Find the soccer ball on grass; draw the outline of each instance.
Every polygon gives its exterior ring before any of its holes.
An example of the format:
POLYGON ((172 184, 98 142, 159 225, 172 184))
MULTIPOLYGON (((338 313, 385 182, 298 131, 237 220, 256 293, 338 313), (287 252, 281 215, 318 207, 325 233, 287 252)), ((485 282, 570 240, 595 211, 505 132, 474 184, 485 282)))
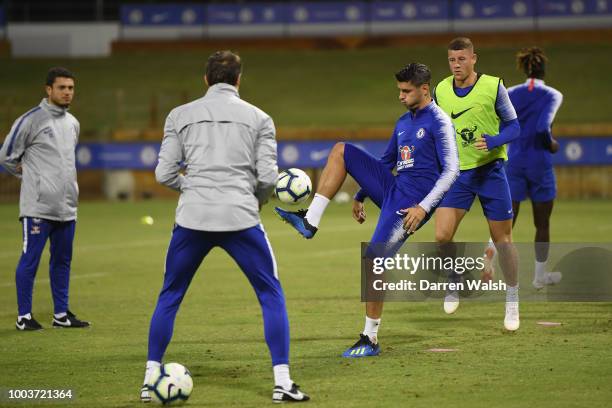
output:
POLYGON ((193 382, 191 374, 187 368, 180 364, 176 363, 166 363, 155 369, 149 377, 149 381, 146 385, 150 392, 152 401, 166 405, 177 405, 186 401, 189 397, 193 388, 193 382))

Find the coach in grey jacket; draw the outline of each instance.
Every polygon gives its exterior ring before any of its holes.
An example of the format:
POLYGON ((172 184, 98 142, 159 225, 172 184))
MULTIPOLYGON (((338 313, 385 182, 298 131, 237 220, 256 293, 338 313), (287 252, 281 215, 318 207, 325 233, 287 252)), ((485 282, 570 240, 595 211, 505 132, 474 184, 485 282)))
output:
POLYGON ((32 316, 32 297, 34 280, 42 252, 48 238, 51 242, 50 276, 54 307, 53 327, 87 327, 90 323, 78 320, 68 309, 68 298, 70 267, 77 214, 78 192, 75 162, 75 149, 79 134, 79 123, 74 116, 67 112, 74 94, 74 75, 64 68, 53 68, 48 71, 46 86, 47 98, 16 120, 0 149, 0 164, 10 173, 21 179, 20 206, 19 217, 23 225, 23 249, 16 273, 18 312, 16 326, 18 330, 38 330, 43 328, 32 316))
MULTIPOLYGON (((259 210, 270 196, 278 175, 275 130, 272 119, 260 109, 242 100, 238 94, 241 78, 241 58, 229 51, 219 51, 209 57, 205 77, 209 89, 204 97, 171 110, 166 122, 156 175, 159 182, 181 193, 176 212, 176 221, 165 262, 164 282, 151 320, 145 376, 140 398, 145 402, 151 401, 152 385, 172 336, 176 314, 194 275, 204 258, 213 247, 220 247, 232 257, 247 277, 256 293, 262 310, 265 338, 271 357, 274 377, 273 402, 301 402, 310 400, 291 379, 289 371, 289 326, 284 296, 273 251, 259 217, 259 210), (181 175, 181 166, 186 170, 181 175)), ((203 324, 216 324, 207 316, 203 316, 203 324)), ((232 279, 228 276, 218 276, 223 279, 232 279)))

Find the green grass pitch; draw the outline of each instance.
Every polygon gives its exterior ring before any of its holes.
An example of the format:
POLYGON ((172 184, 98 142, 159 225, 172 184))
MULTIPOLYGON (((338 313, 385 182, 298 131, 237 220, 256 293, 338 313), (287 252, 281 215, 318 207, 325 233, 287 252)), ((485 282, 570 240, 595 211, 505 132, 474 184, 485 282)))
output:
MULTIPOLYGON (((612 400, 612 306, 608 303, 522 303, 522 327, 515 335, 502 332, 503 303, 465 303, 454 316, 445 316, 439 303, 388 303, 379 335, 384 352, 378 358, 347 360, 340 357, 341 352, 354 342, 363 325, 364 307, 359 300, 359 241, 366 241, 373 231, 377 214, 369 203, 369 220, 361 227, 350 218, 350 205, 331 204, 315 240, 305 241, 275 217, 269 204, 262 212, 264 223, 275 251, 287 299, 291 329, 292 377, 312 396, 311 407, 403 406, 418 407, 448 406, 465 407, 606 407, 612 400), (561 321, 562 327, 546 328, 536 325, 537 320, 561 321), (459 349, 453 353, 432 353, 425 350, 436 347, 459 349)), ((71 309, 94 324, 89 330, 50 330, 52 306, 47 270, 48 254, 43 257, 35 288, 34 314, 47 329, 29 334, 14 329, 16 311, 14 271, 22 245, 16 205, 0 205, 0 388, 74 388, 77 399, 62 405, 72 407, 139 407, 138 395, 146 356, 148 324, 162 280, 163 262, 175 213, 173 200, 131 203, 83 202, 78 223, 71 286, 71 309), (139 222, 144 214, 156 219, 152 227, 139 222)), ((174 335, 165 359, 185 364, 194 374, 194 390, 188 407, 266 406, 271 404, 272 375, 268 353, 264 343, 260 309, 248 282, 226 254, 216 248, 204 262, 194 280, 179 313, 174 335)), ((608 241, 612 232, 610 203, 603 201, 560 201, 553 212, 552 235, 553 241, 608 241)), ((480 208, 474 208, 461 225, 457 240, 482 241, 488 237, 480 208)), ((529 205, 525 204, 515 232, 515 241, 530 241, 534 233, 529 205)), ((430 241, 433 237, 433 222, 418 232, 417 240, 430 241)), ((1 407, 27 407, 33 404, 0 402, 1 407)))

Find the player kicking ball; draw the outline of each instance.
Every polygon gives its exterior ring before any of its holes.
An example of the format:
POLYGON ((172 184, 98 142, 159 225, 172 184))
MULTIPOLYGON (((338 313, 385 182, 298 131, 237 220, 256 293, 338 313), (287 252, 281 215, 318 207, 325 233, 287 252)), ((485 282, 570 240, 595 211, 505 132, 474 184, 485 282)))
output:
MULTIPOLYGON (((441 81, 435 89, 434 96, 440 108, 450 115, 455 128, 460 162, 460 175, 443 199, 436 213, 436 240, 446 252, 446 256, 454 256, 452 240, 461 221, 478 196, 488 223, 490 235, 500 255, 500 263, 507 286, 504 326, 509 332, 519 329, 518 257, 512 241, 512 223, 513 213, 509 187, 504 168, 504 161, 507 157, 504 145, 520 136, 520 127, 515 110, 501 79, 493 76, 477 73, 474 69, 477 59, 472 42, 467 38, 460 37, 451 41, 448 47, 448 63, 452 75, 441 81)), ((448 291, 444 300, 444 311, 448 314, 454 313, 460 304, 458 291, 448 291)), ((451 271, 450 281, 461 280, 461 276, 451 271)))
MULTIPOLYGON (((449 117, 433 102, 430 91, 431 72, 424 64, 411 63, 395 74, 399 91, 399 100, 409 111, 400 117, 396 124, 393 134, 382 157, 378 159, 350 143, 339 142, 333 147, 321 176, 318 189, 308 209, 295 212, 289 212, 277 207, 276 210, 283 220, 292 225, 300 234, 309 239, 314 237, 328 203, 340 189, 348 173, 357 181, 361 188, 355 197, 353 216, 357 222, 363 223, 366 218, 363 201, 367 196, 381 209, 380 216, 370 243, 385 244, 397 248, 413 233, 428 220, 439 202, 457 177, 459 172, 458 154, 452 125, 449 117), (396 168, 397 176, 391 172, 396 168)), ((365 357, 378 355, 381 350, 377 336, 382 317, 383 302, 366 302, 365 327, 358 341, 343 353, 343 357, 365 357)))
MULTIPOLYGON (((513 227, 517 219, 521 202, 529 198, 532 202, 534 223, 536 230, 534 247, 536 256, 534 277, 532 284, 537 290, 560 282, 562 277, 561 272, 549 272, 547 267, 550 239, 550 218, 556 193, 556 184, 551 155, 558 150, 559 144, 552 136, 551 129, 554 118, 563 100, 563 95, 557 90, 544 83, 547 59, 543 51, 537 47, 530 47, 517 52, 517 66, 527 77, 525 83, 510 87, 508 93, 511 101, 516 110, 521 128, 521 137, 510 145, 506 170, 511 193, 514 217, 513 227)), ((492 265, 495 252, 490 250, 487 254, 492 265)))

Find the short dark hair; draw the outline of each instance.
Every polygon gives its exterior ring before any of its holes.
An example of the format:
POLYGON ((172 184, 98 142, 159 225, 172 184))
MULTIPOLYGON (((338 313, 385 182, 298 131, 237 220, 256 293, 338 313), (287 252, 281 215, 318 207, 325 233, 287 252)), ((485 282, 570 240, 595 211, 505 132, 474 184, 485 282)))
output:
POLYGON ((548 60, 542 49, 538 47, 530 47, 528 48, 524 48, 516 54, 518 68, 523 71, 528 78, 545 79, 546 64, 548 60))
POLYGON ((242 70, 241 58, 236 54, 228 50, 214 52, 208 59, 206 69, 206 76, 209 86, 219 83, 226 83, 232 85, 236 85, 242 70))
POLYGON ((53 67, 48 70, 46 81, 46 86, 53 86, 55 79, 59 77, 75 79, 75 77, 73 73, 67 69, 62 67, 53 67))
POLYGON ((450 42, 448 46, 448 50, 459 50, 474 49, 474 47, 472 42, 469 38, 465 37, 458 37, 456 38, 455 38, 450 42))
POLYGON ((415 86, 420 86, 424 84, 430 84, 431 78, 431 74, 430 70, 426 65, 419 63, 410 63, 403 68, 395 74, 395 77, 398 82, 411 82, 415 86))

